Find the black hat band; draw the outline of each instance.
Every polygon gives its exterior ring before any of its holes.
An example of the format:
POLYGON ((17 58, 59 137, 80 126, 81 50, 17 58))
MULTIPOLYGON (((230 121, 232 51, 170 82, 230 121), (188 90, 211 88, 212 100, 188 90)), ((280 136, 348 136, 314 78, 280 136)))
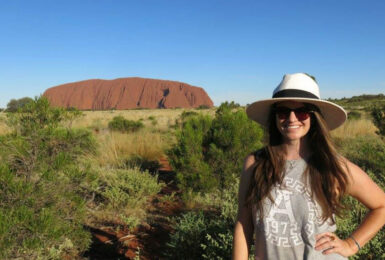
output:
POLYGON ((273 95, 273 98, 287 98, 285 97, 292 98, 306 98, 319 99, 317 96, 309 92, 303 90, 293 89, 285 89, 287 90, 283 90, 279 91, 273 95))

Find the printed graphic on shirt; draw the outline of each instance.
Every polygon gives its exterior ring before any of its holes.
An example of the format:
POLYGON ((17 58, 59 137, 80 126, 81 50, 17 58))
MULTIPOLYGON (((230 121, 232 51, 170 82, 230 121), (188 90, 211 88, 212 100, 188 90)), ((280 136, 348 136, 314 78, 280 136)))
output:
POLYGON ((290 177, 286 177, 283 182, 282 187, 276 187, 276 197, 274 203, 272 206, 265 219, 265 234, 268 242, 280 247, 289 247, 298 246, 303 244, 303 238, 307 239, 314 234, 314 225, 320 225, 322 222, 317 207, 303 183, 290 177), (303 212, 307 212, 305 228, 303 227, 297 222, 293 212, 292 201, 293 196, 301 196, 305 201, 306 208, 303 212))

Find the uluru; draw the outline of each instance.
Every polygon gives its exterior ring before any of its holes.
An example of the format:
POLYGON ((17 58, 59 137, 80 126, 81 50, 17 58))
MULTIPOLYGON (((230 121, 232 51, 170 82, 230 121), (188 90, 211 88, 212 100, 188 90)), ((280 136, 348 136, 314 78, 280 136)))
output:
POLYGON ((174 81, 132 77, 128 78, 120 78, 112 80, 93 79, 65 84, 49 88, 44 92, 43 96, 47 97, 50 102, 53 106, 68 108, 73 107, 82 110, 106 110, 115 109, 119 110, 139 108, 196 108, 201 106, 212 107, 214 104, 203 88, 194 86, 185 83, 174 81))

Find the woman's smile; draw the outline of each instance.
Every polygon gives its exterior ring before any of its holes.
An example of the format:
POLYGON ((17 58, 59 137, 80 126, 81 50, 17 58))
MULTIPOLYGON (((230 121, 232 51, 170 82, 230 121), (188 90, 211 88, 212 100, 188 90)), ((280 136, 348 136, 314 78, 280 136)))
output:
POLYGON ((276 121, 277 127, 284 139, 284 140, 289 141, 298 140, 305 136, 308 132, 310 128, 310 116, 304 117, 302 112, 298 119, 296 110, 300 110, 304 107, 303 103, 291 101, 285 101, 277 104, 277 110, 276 121), (299 118, 307 118, 303 120, 299 120, 299 118))

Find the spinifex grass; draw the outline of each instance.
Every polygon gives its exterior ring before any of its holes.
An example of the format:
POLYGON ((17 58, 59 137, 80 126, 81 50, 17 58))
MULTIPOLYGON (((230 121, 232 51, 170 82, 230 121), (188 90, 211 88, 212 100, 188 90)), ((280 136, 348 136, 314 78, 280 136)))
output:
POLYGON ((370 118, 361 118, 363 119, 353 120, 348 120, 345 124, 333 131, 331 133, 334 138, 338 138, 340 139, 357 137, 362 136, 372 136, 376 135, 375 132, 377 129, 374 125, 370 118))
POLYGON ((128 159, 133 156, 137 156, 148 161, 154 161, 159 159, 164 155, 164 151, 170 146, 167 136, 158 132, 154 132, 144 129, 135 133, 105 132, 97 135, 97 139, 100 146, 99 152, 93 159, 101 166, 120 167, 128 159))
POLYGON ((128 169, 122 170, 102 168, 98 168, 98 180, 99 182, 98 189, 94 191, 99 195, 99 200, 94 201, 89 206, 91 210, 87 224, 95 226, 108 225, 117 228, 124 226, 130 228, 134 227, 145 219, 149 198, 153 196, 159 192, 164 184, 158 183, 157 176, 153 176, 146 172, 142 172, 137 169, 128 169))
POLYGON ((3 135, 10 132, 10 130, 8 126, 7 126, 5 121, 6 117, 6 114, 4 112, 0 112, 0 135, 3 135))

